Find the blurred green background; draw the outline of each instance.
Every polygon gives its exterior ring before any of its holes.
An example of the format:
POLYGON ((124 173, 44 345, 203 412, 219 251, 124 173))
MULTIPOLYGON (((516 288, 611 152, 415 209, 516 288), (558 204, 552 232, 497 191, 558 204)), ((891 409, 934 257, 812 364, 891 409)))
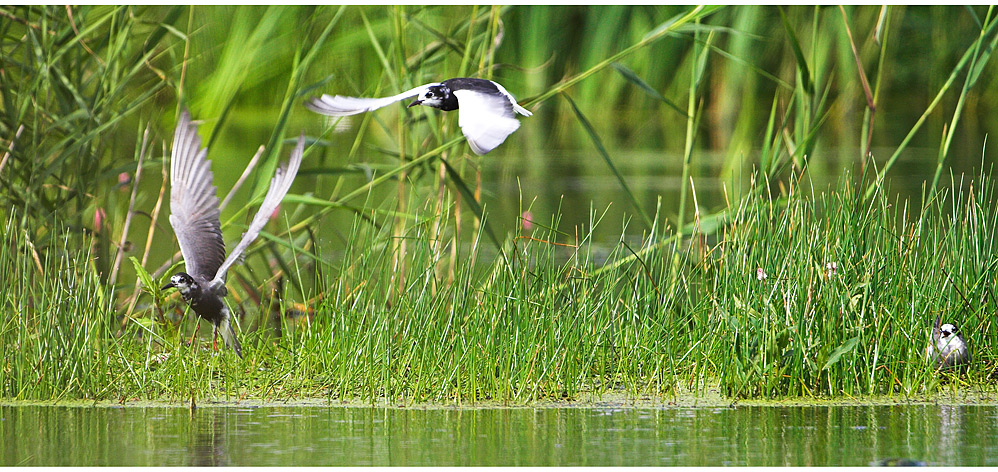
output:
MULTIPOLYGON (((322 212, 307 224, 330 261, 343 249, 345 229, 356 216, 381 212, 405 218, 407 197, 426 204, 420 211, 444 212, 450 202, 464 225, 483 214, 497 240, 524 226, 524 211, 536 223, 559 219, 558 229, 569 235, 589 226, 592 212, 606 215, 593 236, 597 244, 616 242, 623 233, 639 239, 650 222, 674 226, 690 220, 695 211, 710 215, 748 191, 754 171, 775 183, 795 174, 820 190, 848 170, 858 175, 881 170, 901 197, 917 197, 938 174, 970 172, 991 166, 985 137, 996 126, 994 68, 988 60, 995 41, 989 7, 730 7, 698 10, 675 6, 539 6, 483 7, 449 6, 94 6, 9 6, 0 8, 2 39, 0 140, 10 152, 0 170, 0 212, 41 251, 58 246, 53 227, 96 236, 99 270, 107 275, 120 242, 152 272, 176 251, 164 204, 148 252, 149 225, 162 185, 162 166, 179 108, 184 103, 200 121, 221 196, 226 195, 259 145, 267 146, 260 163, 223 213, 227 242, 238 237, 278 160, 286 157, 290 140, 303 130, 313 144, 291 193, 335 203, 294 207, 288 225, 322 212), (503 145, 484 157, 473 156, 459 136, 456 113, 392 107, 334 122, 304 109, 302 101, 320 93, 378 97, 459 75, 496 79, 534 113, 503 145), (122 237, 143 136, 149 130, 127 237, 122 237), (399 171, 405 164, 446 143, 447 173, 430 159, 399 171), (372 178, 393 173, 392 178, 372 185, 372 178)), ((135 273, 126 261, 118 269, 129 282, 135 273)))

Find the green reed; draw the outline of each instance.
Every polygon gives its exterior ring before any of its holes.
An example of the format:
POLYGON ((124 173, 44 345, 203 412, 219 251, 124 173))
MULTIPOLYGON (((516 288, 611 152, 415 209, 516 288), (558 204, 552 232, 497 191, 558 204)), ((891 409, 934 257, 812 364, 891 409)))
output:
POLYGON ((373 401, 527 401, 540 398, 586 399, 612 391, 667 396, 716 388, 732 398, 872 394, 911 395, 936 386, 940 378, 922 360, 929 324, 937 314, 960 325, 970 336, 975 363, 951 384, 985 388, 993 366, 994 193, 988 174, 944 179, 949 157, 981 145, 960 133, 990 125, 986 115, 970 111, 992 102, 990 54, 998 38, 991 9, 880 7, 419 7, 0 7, 0 143, 0 212, 6 224, 0 249, 0 349, 11 354, 0 371, 0 396, 7 398, 212 399, 324 397, 373 401), (279 220, 272 223, 229 277, 230 302, 237 313, 247 360, 206 349, 208 325, 193 347, 186 344, 197 320, 177 298, 156 290, 180 262, 165 216, 165 164, 174 113, 187 105, 200 120, 220 191, 236 197, 221 219, 228 242, 238 236, 292 135, 309 134, 306 162, 279 220), (453 114, 401 107, 330 122, 302 109, 301 101, 320 92, 376 97, 452 76, 489 77, 501 82, 535 113, 498 151, 480 159, 469 156, 453 114), (538 149, 584 150, 582 173, 610 170, 626 197, 623 223, 607 208, 591 208, 583 225, 562 224, 562 208, 531 228, 497 224, 488 203, 516 196, 489 196, 480 171, 508 155, 523 154, 535 170, 547 165, 538 149), (683 159, 677 202, 633 191, 615 153, 628 142, 683 159), (893 197, 887 182, 907 150, 940 142, 935 175, 917 202, 893 197), (713 209, 697 202, 697 185, 712 176, 724 179, 726 204, 713 209), (843 154, 859 171, 824 190, 821 170, 843 154), (259 167, 249 166, 245 191, 235 181, 258 146, 263 146, 259 167), (717 176, 702 156, 711 149, 727 155, 717 176), (897 99, 897 89, 926 91, 925 101, 897 99), (613 245, 595 239, 597 230, 621 235, 613 245), (928 65, 903 59, 919 55, 929 43, 928 65), (886 131, 899 126, 909 131, 900 142, 886 131), (925 21, 931 31, 905 26, 925 21))
MULTIPOLYGON (((956 183, 923 209, 879 193, 868 201, 848 178, 826 191, 812 192, 793 184, 786 198, 748 197, 730 210, 730 219, 714 241, 695 234, 677 257, 653 244, 663 235, 650 234, 640 248, 623 241, 595 260, 590 233, 602 223, 599 210, 578 234, 554 222, 509 236, 504 256, 477 256, 478 265, 469 264, 471 243, 459 243, 454 282, 438 267, 442 252, 428 235, 431 218, 407 220, 400 235, 408 240, 406 274, 395 274, 396 228, 357 219, 349 232, 348 252, 321 270, 295 270, 287 276, 323 296, 302 309, 289 282, 253 331, 243 316, 244 362, 225 351, 212 352, 208 339, 191 348, 179 329, 194 322, 192 315, 171 320, 168 314, 184 305, 161 300, 119 334, 113 333, 113 306, 86 253, 65 252, 35 264, 26 241, 14 233, 0 251, 0 272, 11 282, 0 289, 9 316, 0 335, 7 353, 2 384, 5 398, 169 399, 324 398, 399 403, 426 401, 526 401, 543 398, 582 400, 613 392, 669 396, 715 388, 734 398, 881 394, 913 396, 937 384, 939 378, 923 356, 934 316, 958 323, 971 343, 975 360, 966 376, 952 380, 983 389, 995 362, 993 313, 994 249, 998 220, 991 179, 978 175, 956 183), (669 286, 673 269, 681 282, 669 286)), ((413 201, 410 207, 421 214, 433 208, 413 201)))

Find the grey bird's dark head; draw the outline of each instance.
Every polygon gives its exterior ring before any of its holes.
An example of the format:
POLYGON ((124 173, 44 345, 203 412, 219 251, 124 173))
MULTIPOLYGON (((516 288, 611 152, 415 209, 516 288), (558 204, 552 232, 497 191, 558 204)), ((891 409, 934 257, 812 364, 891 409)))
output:
POLYGON ((429 86, 424 92, 420 93, 414 101, 407 106, 410 108, 417 105, 422 105, 442 109, 453 109, 446 106, 450 101, 455 101, 449 88, 443 85, 429 86))
POLYGON ((165 290, 171 288, 177 288, 185 300, 190 300, 199 289, 197 282, 188 274, 184 272, 179 272, 172 276, 169 283, 164 286, 161 290, 165 290))

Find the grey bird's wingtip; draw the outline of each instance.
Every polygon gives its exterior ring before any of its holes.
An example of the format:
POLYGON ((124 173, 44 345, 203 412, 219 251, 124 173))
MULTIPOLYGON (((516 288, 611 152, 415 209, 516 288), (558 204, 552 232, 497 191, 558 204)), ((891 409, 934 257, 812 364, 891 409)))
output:
POLYGON ((309 110, 318 113, 322 113, 321 101, 320 97, 312 97, 304 102, 304 106, 309 110))
POLYGON ((288 160, 276 169, 268 190, 261 205, 246 231, 238 243, 215 273, 211 283, 213 287, 224 286, 224 282, 228 269, 237 262, 241 261, 248 246, 255 240, 273 212, 287 193, 296 176, 302 160, 305 143, 305 136, 303 131, 299 136, 297 143, 288 160))

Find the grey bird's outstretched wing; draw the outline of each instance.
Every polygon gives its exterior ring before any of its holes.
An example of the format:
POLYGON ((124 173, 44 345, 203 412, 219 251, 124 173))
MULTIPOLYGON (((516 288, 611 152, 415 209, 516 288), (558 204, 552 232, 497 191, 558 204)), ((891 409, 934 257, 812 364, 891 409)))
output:
POLYGON ((207 150, 201 147, 201 141, 197 134, 197 125, 191 121, 190 113, 186 109, 181 112, 175 131, 171 156, 170 180, 171 184, 170 209, 171 213, 169 220, 175 232, 185 262, 187 274, 210 280, 222 264, 225 257, 224 242, 220 228, 218 201, 209 162, 205 159, 207 150))
POLYGON ((246 249, 256 238, 276 208, 288 191, 299 169, 304 151, 304 134, 301 134, 295 147, 288 161, 276 170, 262 204, 240 241, 213 275, 211 283, 212 289, 224 284, 227 271, 232 265, 241 260, 246 249))
POLYGON ((348 116, 374 110, 413 96, 419 95, 431 86, 440 85, 439 83, 430 83, 409 90, 393 96, 381 98, 369 98, 349 97, 337 95, 333 96, 325 95, 310 100, 304 104, 309 109, 320 114, 332 116, 348 116))

